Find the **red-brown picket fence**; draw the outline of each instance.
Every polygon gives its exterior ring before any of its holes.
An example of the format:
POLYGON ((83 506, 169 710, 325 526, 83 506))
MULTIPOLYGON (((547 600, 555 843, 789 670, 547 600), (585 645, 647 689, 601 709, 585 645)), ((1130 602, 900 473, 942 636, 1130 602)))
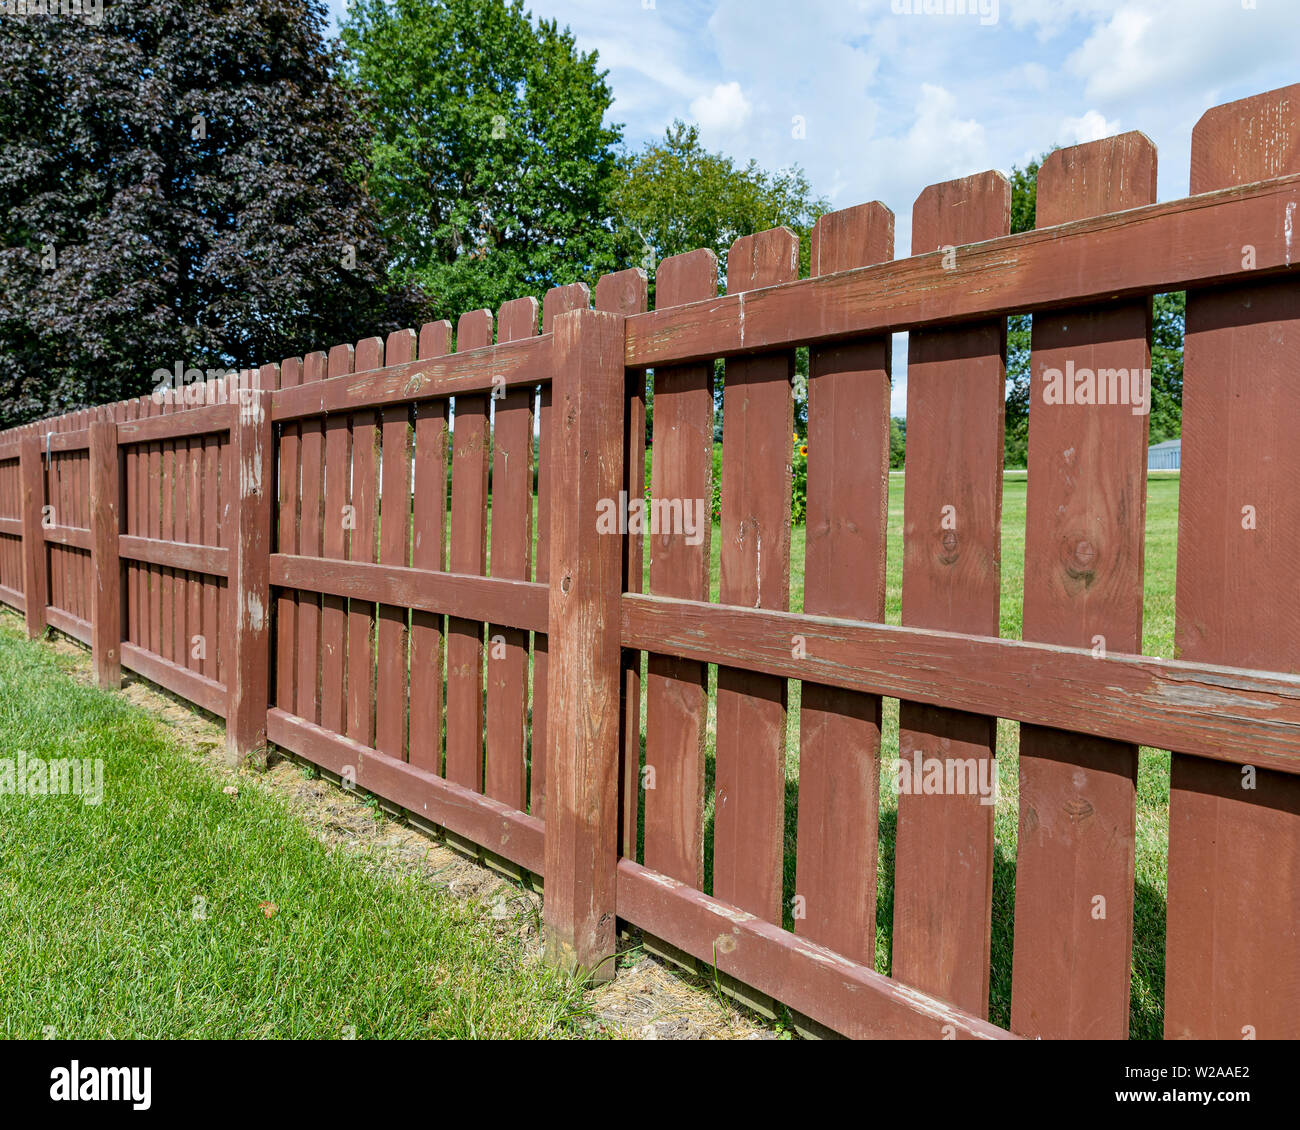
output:
POLYGON ((549 959, 608 978, 620 921, 835 1031, 854 1037, 1126 1037, 1130 1012, 1138 745, 1171 750, 1165 1032, 1168 1037, 1300 1037, 1300 488, 1299 85, 1209 111, 1193 132, 1191 197, 1157 205, 1154 146, 1137 132, 1052 153, 1038 177, 1038 230, 1010 237, 1008 181, 990 172, 927 188, 913 208, 913 257, 894 260, 892 213, 875 203, 824 216, 814 230, 811 278, 799 280, 796 237, 782 228, 737 240, 721 297, 713 254, 699 250, 661 263, 653 313, 641 271, 606 275, 595 289, 559 287, 529 300, 483 310, 446 322, 330 349, 207 386, 200 408, 140 399, 31 424, 0 436, 0 599, 24 612, 32 636, 51 626, 91 646, 99 681, 117 686, 124 666, 222 717, 238 757, 274 742, 544 881, 549 959), (1023 640, 998 639, 1005 317, 1034 312, 1032 374, 1150 368, 1151 294, 1188 291, 1174 662, 1141 655, 1147 424, 1114 372, 1102 403, 1035 395, 1030 421, 1023 640), (891 977, 874 971, 882 695, 901 699, 900 751, 977 767, 995 757, 995 718, 1022 723, 1010 1033, 988 1021, 994 809, 968 790, 899 797, 891 977), (669 503, 711 498, 714 359, 725 358, 720 601, 709 601, 709 540, 656 530, 644 578, 641 535, 604 533, 596 517, 608 500, 643 495, 647 370, 653 371, 652 498, 669 503), (884 623, 890 333, 910 331, 902 626, 884 623), (810 345, 805 609, 789 612, 793 349, 810 345), (782 928, 788 681, 801 682, 794 931, 782 928), (718 665, 711 889, 705 877, 709 665, 718 665))

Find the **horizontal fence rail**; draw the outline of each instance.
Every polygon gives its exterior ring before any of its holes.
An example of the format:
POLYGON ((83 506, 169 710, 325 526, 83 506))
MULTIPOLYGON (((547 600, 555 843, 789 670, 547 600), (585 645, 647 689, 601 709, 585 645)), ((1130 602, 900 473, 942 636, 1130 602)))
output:
POLYGON ((654 952, 726 974, 728 989, 759 1008, 790 1007, 800 1027, 863 1038, 1127 1037, 1130 1025, 1139 747, 1171 751, 1164 1027, 1166 1037, 1300 1037, 1300 607, 1294 596, 1300 303, 1294 218, 1300 201, 1300 86, 1210 110, 1192 134, 1192 197, 1156 204, 1156 150, 1137 132, 1053 152, 1038 175, 1037 228, 1010 235, 1010 185, 993 171, 926 188, 913 210, 913 255, 894 259, 894 214, 877 202, 820 217, 812 235, 812 276, 798 279, 798 240, 786 228, 744 236, 731 247, 725 281, 710 250, 670 257, 657 266, 653 311, 645 272, 625 271, 462 316, 205 382, 0 433, 0 601, 21 612, 33 639, 51 627, 89 646, 101 686, 131 671, 225 719, 230 757, 258 760, 274 745, 396 805, 462 849, 544 882, 547 959, 597 981, 612 977, 619 925, 640 929, 654 952), (1108 375, 1112 392, 1151 364, 1151 295, 1187 290, 1174 660, 1141 654, 1148 421, 1142 403, 1039 394, 1054 371, 1108 375), (897 699, 899 754, 997 774, 999 718, 1020 724, 1013 905, 994 905, 994 807, 984 797, 947 789, 898 797, 890 953, 877 957, 884 700, 897 699), (1006 317, 1033 313, 1022 640, 999 637, 1006 317), (910 333, 901 624, 885 623, 891 333, 910 333), (808 351, 806 541, 802 611, 791 611, 793 381, 798 347, 808 351), (992 926, 1012 914, 1009 1003, 991 1020, 992 926), (721 362, 721 523, 713 531, 715 377, 721 362))

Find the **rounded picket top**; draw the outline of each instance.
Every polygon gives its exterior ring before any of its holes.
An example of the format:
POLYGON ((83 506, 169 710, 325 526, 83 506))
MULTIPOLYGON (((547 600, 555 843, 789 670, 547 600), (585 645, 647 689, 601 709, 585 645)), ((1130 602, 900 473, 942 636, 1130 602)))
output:
POLYGON ((329 377, 354 373, 355 359, 355 347, 351 344, 340 344, 331 347, 328 353, 328 373, 329 377))
POLYGON ((648 307, 648 274, 642 267, 637 267, 605 274, 598 280, 595 292, 595 309, 629 315, 645 312, 648 307))
POLYGON ((707 299, 717 295, 719 272, 717 256, 712 249, 702 248, 665 258, 659 263, 656 273, 656 309, 662 310, 674 306, 707 299))
POLYGON ((284 358, 280 364, 279 388, 286 388, 295 387, 303 382, 303 366, 302 359, 298 357, 284 358))
POLYGON ((912 254, 917 255, 1004 236, 1010 233, 1011 185, 1007 177, 997 169, 982 172, 927 186, 917 197, 912 210, 912 254))
POLYGON ((497 336, 499 342, 515 341, 537 335, 539 321, 540 305, 536 297, 526 296, 506 301, 500 306, 497 317, 497 336))
POLYGON ((894 212, 880 201, 874 201, 824 214, 815 221, 811 237, 811 275, 820 276, 891 260, 894 256, 894 212))
POLYGON ((1149 137, 1140 131, 1130 132, 1053 151, 1043 161, 1037 176, 1036 227, 1041 229, 1088 217, 1144 206, 1156 202, 1157 149, 1149 137))
POLYGON ((1189 193, 1197 194, 1300 172, 1300 84, 1294 84, 1208 109, 1193 127, 1189 193))
POLYGON ((479 309, 464 313, 457 319, 455 348, 458 354, 473 349, 487 347, 493 344, 494 317, 491 311, 486 309, 479 309))
POLYGON ((308 383, 323 379, 328 369, 328 358, 326 353, 322 351, 316 351, 303 356, 303 382, 308 383))
POLYGON ((552 331, 554 319, 561 313, 576 309, 588 309, 591 304, 591 295, 587 284, 579 282, 549 288, 544 297, 542 309, 542 333, 546 334, 552 331))
POLYGON ((385 342, 384 351, 387 364, 401 364, 414 360, 416 355, 417 337, 413 329, 408 328, 394 331, 387 335, 385 342))
POLYGON ((418 338, 418 355, 421 360, 441 356, 448 354, 451 335, 451 324, 448 319, 422 324, 418 338))
POLYGON ((728 253, 727 276, 727 288, 729 292, 756 289, 798 280, 798 266, 799 242, 797 235, 785 225, 740 237, 734 241, 728 253))
POLYGON ((384 366, 384 342, 382 338, 376 336, 363 339, 358 342, 355 349, 355 372, 364 372, 384 366))

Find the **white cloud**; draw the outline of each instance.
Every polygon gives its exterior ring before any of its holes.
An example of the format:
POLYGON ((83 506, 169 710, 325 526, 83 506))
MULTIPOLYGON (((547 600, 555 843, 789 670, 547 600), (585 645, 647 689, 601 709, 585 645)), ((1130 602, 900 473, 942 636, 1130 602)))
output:
POLYGON ((702 131, 707 134, 722 133, 732 133, 742 128, 748 121, 752 113, 753 107, 742 91, 739 82, 732 82, 715 85, 711 91, 692 100, 689 108, 690 116, 699 123, 702 131))
POLYGON ((1063 143, 1078 144, 1094 141, 1115 135, 1121 132, 1118 120, 1112 121, 1106 119, 1104 115, 1095 110, 1089 110, 1083 116, 1063 119, 1060 129, 1060 136, 1063 143))
POLYGON ((1209 89, 1228 77, 1248 75, 1271 64, 1292 62, 1300 13, 1295 4, 1263 4, 1254 9, 1223 0, 1149 0, 1139 9, 1125 4, 1099 18, 1067 64, 1069 71, 1084 81, 1084 92, 1090 100, 1104 101, 1209 89))

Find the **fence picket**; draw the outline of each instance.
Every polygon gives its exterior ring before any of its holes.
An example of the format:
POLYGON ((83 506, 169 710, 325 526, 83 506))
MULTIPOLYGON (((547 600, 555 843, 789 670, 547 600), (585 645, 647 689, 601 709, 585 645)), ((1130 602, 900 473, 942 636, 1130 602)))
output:
MULTIPOLYGON (((1297 353, 1300 348, 1300 283, 1283 279, 1187 294, 1175 643, 1179 658, 1282 671, 1296 671, 1300 620, 1292 545, 1300 522, 1300 493, 1296 493, 1297 353)), ((1165 1034, 1167 1038, 1232 1039, 1294 1039, 1300 1037, 1300 934, 1295 923, 1300 899, 1300 777, 1186 756, 1173 752, 1170 791, 1165 1034)), ((1190 189, 1194 194, 1300 171, 1300 84, 1211 109, 1193 129, 1190 189)), ((1290 241, 1293 209, 1273 233, 1256 237, 1290 241)))
MULTIPOLYGON (((1004 455, 1005 319, 912 333, 909 341, 902 620, 905 625, 991 636, 999 635, 1002 473, 1004 455)), ((988 1009, 992 907, 994 804, 974 790, 961 794, 927 794, 916 789, 899 795, 896 832, 892 976, 984 1018, 988 1009)), ((1002 174, 990 171, 924 189, 913 209, 912 254, 951 249, 955 271, 964 267, 958 247, 1009 233, 1011 186, 1002 174)), ((942 758, 966 764, 995 775, 996 719, 907 701, 900 703, 900 758, 942 758)))
MULTIPOLYGON (((411 508, 412 503, 411 406, 401 405, 384 410, 381 427, 382 451, 379 560, 386 564, 405 566, 410 565, 411 508)), ((378 657, 376 679, 375 722, 375 747, 401 760, 406 758, 409 638, 407 626, 408 610, 398 606, 382 605, 377 608, 376 648, 378 657)), ((388 365, 414 360, 416 345, 415 332, 408 329, 388 334, 383 352, 388 365)))
MULTIPOLYGON (((884 336, 810 350, 808 392, 808 456, 804 612, 875 621, 884 620, 886 526, 888 510, 889 426, 891 340, 884 336)), ((881 697, 803 682, 801 704, 796 891, 802 914, 793 922, 798 933, 868 965, 874 962, 881 697)), ((812 231, 812 275, 821 275, 893 259, 894 214, 877 202, 821 216, 812 231)))
MULTIPOLYGON (((546 633, 533 632, 533 695, 531 756, 530 811, 537 816, 545 811, 546 754, 548 738, 549 666, 548 639, 546 633)), ((554 380, 542 383, 538 400, 537 535, 536 540, 535 578, 538 583, 547 583, 550 575, 550 531, 552 502, 550 480, 552 429, 551 410, 554 380)), ((572 310, 589 308, 590 292, 585 284, 578 283, 550 288, 544 296, 542 308, 542 334, 552 333, 556 316, 572 310)), ((556 375, 552 364, 551 377, 556 375)))
MULTIPOLYGON (((203 437, 188 437, 186 441, 187 455, 187 507, 186 538, 189 543, 203 542, 203 478, 206 471, 203 448, 203 437)), ((203 666, 201 652, 195 645, 203 634, 203 594, 208 580, 199 573, 189 572, 187 590, 186 631, 184 638, 184 664, 191 670, 201 673, 203 666)), ((279 370, 274 365, 263 368, 263 381, 270 379, 270 373, 279 370)), ((189 394, 193 398, 197 389, 189 394)))
MULTIPOLYGON (((701 890, 704 886, 705 749, 708 705, 708 673, 705 664, 652 653, 647 661, 646 766, 654 775, 645 788, 644 862, 647 867, 701 890)), ((653 594, 703 601, 710 597, 709 570, 712 532, 714 404, 712 361, 693 365, 661 367, 654 373, 654 435, 651 451, 652 499, 703 500, 704 520, 699 543, 690 544, 683 529, 652 532, 648 587, 653 594)), ((717 295, 718 263, 712 250, 702 249, 664 259, 656 271, 656 308, 660 310, 717 295)))
MULTIPOLYGON (((146 537, 142 514, 144 491, 143 472, 147 459, 138 443, 127 446, 126 463, 127 478, 126 521, 127 534, 146 537)), ((127 562, 127 640, 137 646, 145 646, 142 631, 145 620, 142 610, 142 594, 146 592, 142 566, 136 561, 127 562)), ((145 417, 144 397, 126 402, 125 419, 132 422, 145 417)))
MULTIPOLYGON (((222 512, 222 494, 221 471, 223 460, 223 438, 218 434, 204 435, 204 474, 203 527, 205 545, 221 546, 222 512)), ((220 683, 221 615, 222 588, 225 578, 209 577, 205 585, 203 617, 204 677, 220 683)), ((222 403, 223 384, 218 378, 207 382, 207 404, 211 406, 222 403)))
MULTIPOLYGON (((348 415, 328 415, 324 422, 324 487, 325 503, 322 528, 323 557, 335 560, 346 559, 348 527, 351 523, 349 482, 351 461, 351 435, 348 415)), ((325 593, 322 598, 321 631, 321 677, 320 706, 322 727, 337 733, 344 733, 347 725, 347 616, 345 598, 325 593)), ((333 346, 329 351, 328 376, 334 377, 354 372, 355 350, 351 344, 333 346)))
MULTIPOLYGON (((56 543, 45 542, 43 553, 43 569, 48 571, 47 606, 62 608, 65 602, 63 581, 62 556, 63 547, 56 543)), ((50 453, 47 445, 42 447, 42 476, 43 484, 42 496, 46 505, 53 508, 53 515, 56 521, 63 508, 63 495, 59 477, 61 470, 61 456, 57 459, 50 453)), ((57 433, 62 433, 65 418, 61 416, 50 422, 48 430, 57 433)), ((42 531, 44 526, 44 512, 42 518, 42 531)))
MULTIPOLYGON (((720 599, 722 603, 784 610, 788 608, 790 570, 792 393, 793 351, 728 360, 724 382, 720 599)), ((732 668, 718 668, 713 896, 774 923, 781 922, 785 804, 786 680, 732 668)), ((798 239, 788 228, 778 228, 738 239, 729 250, 727 293, 746 291, 794 280, 798 274, 798 239)))
MULTIPOLYGON (((347 560, 371 563, 376 562, 379 512, 380 435, 375 411, 358 411, 351 416, 352 450, 350 489, 352 524, 347 541, 347 560)), ((347 691, 346 735, 364 746, 374 746, 375 676, 374 627, 375 607, 373 603, 353 598, 348 600, 347 691)), ((384 341, 373 336, 358 342, 355 351, 355 370, 363 373, 384 365, 384 341)))
MULTIPOLYGON (((195 578, 188 570, 181 570, 176 573, 175 586, 176 607, 174 625, 175 638, 174 643, 175 662, 185 668, 191 665, 190 634, 197 631, 197 627, 191 628, 191 614, 192 600, 195 593, 195 578)), ((193 469, 191 457, 191 437, 176 440, 176 459, 175 540, 179 542, 193 542, 190 531, 190 509, 193 469)), ((177 411, 184 411, 186 407, 183 399, 177 405, 177 411)), ((184 390, 179 390, 183 397, 184 390)))
MULTIPOLYGON (((300 553, 299 542, 301 484, 301 422, 291 421, 281 426, 279 435, 278 500, 276 553, 296 555, 300 553)), ((296 694, 298 667, 298 593, 283 588, 276 591, 276 676, 275 705, 291 713, 297 713, 296 694)), ((302 383, 302 363, 300 358, 284 359, 280 367, 280 388, 293 388, 302 383)), ((203 446, 206 461, 210 437, 204 437, 203 446)))
MULTIPOLYGON (((446 526, 448 445, 449 441, 447 399, 416 403, 412 553, 412 566, 439 572, 446 568, 446 526)), ((428 686, 431 693, 422 693, 410 703, 409 763, 439 774, 443 772, 442 745, 444 688, 443 617, 417 609, 412 613, 410 669, 412 686, 428 686)), ((418 352, 421 360, 448 354, 452 328, 446 320, 424 325, 419 333, 418 352)))
MULTIPOLYGON (((491 529, 490 575, 525 580, 530 577, 533 528, 533 388, 508 389, 496 396, 492 440, 491 529)), ((489 625, 488 632, 485 794, 522 810, 526 802, 526 737, 528 636, 524 630, 502 625, 489 625)), ((539 303, 533 298, 520 298, 503 303, 498 315, 498 342, 517 341, 538 334, 539 303)))
MULTIPOLYGON (((166 567, 161 569, 160 585, 159 654, 169 662, 177 662, 177 613, 180 602, 178 598, 178 578, 174 569, 166 567)), ((177 439, 168 439, 162 443, 160 450, 160 481, 161 509, 159 536, 164 541, 176 541, 175 505, 177 490, 177 439)), ((171 415, 180 410, 173 393, 168 394, 160 407, 163 415, 171 415)), ((183 636, 183 606, 182 606, 180 631, 183 636)))
MULTIPOLYGON (((486 520, 488 481, 488 397, 481 395, 457 396, 453 410, 452 453, 452 491, 449 563, 451 572, 482 575, 486 561, 486 520)), ((451 616, 447 625, 447 664, 446 779, 478 792, 483 792, 483 623, 451 616)), ((463 352, 492 345, 493 319, 491 311, 481 310, 462 315, 457 325, 456 352, 463 352)))
MULTIPOLYGON (((628 648, 622 655, 622 694, 620 736, 619 821, 621 854, 635 858, 638 835, 641 747, 641 654, 628 648)), ((646 369, 633 368, 626 371, 624 460, 623 489, 629 508, 644 499, 646 436, 646 369)), ((634 268, 601 276, 594 294, 594 309, 630 316, 645 312, 648 305, 648 282, 645 270, 634 268)), ((623 592, 641 592, 643 577, 643 536, 631 522, 623 539, 623 592)))
MULTIPOLYGON (((324 518, 324 422, 318 417, 304 420, 300 423, 301 497, 301 518, 298 551, 302 556, 324 557, 323 540, 324 518)), ((323 598, 315 593, 300 593, 297 602, 298 636, 295 714, 311 722, 322 723, 321 705, 323 598)), ((325 352, 313 352, 303 358, 302 383, 309 384, 326 378, 328 362, 325 352)))
MULTIPOLYGON (((1047 371, 1150 368, 1151 301, 1141 300, 1039 315, 1033 319, 1023 626, 1024 639, 1120 653, 1140 653, 1148 417, 1126 403, 1049 402, 1047 371)), ((1137 748, 1131 745, 1022 725, 1020 741, 1020 805, 1013 965, 1012 1030, 1025 1036, 1067 1038, 1126 1038, 1128 1031, 1135 858, 1137 748)), ((1054 152, 1044 161, 1038 176, 1037 226, 1041 228, 1155 201, 1157 154, 1145 135, 1130 133, 1054 152)))
POLYGON ((20 475, 23 571, 23 586, 26 628, 29 638, 36 639, 42 635, 46 626, 45 610, 48 599, 48 575, 42 526, 42 510, 45 504, 45 477, 42 465, 43 457, 40 437, 32 429, 20 438, 20 475))
MULTIPOLYGON (((147 444, 147 468, 141 468, 145 471, 144 496, 148 503, 144 510, 146 537, 162 540, 162 449, 161 440, 147 444), (153 505, 153 500, 158 500, 158 505, 153 505)), ((146 624, 145 636, 148 650, 161 655, 161 604, 162 567, 151 563, 143 572, 141 578, 146 592, 142 594, 146 624)), ((145 402, 146 416, 152 419, 163 414, 162 402, 152 395, 145 402)))

